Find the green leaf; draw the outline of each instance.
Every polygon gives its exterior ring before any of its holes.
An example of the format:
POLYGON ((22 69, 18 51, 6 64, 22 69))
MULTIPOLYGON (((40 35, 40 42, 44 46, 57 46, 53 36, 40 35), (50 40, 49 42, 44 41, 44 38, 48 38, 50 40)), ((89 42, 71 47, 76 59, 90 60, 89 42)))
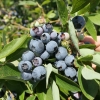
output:
POLYGON ((47 88, 50 75, 52 71, 52 65, 50 63, 47 65, 45 65, 47 71, 46 78, 46 88, 47 88))
POLYGON ((21 57, 23 53, 24 52, 28 49, 25 48, 20 48, 18 49, 13 53, 6 57, 6 61, 9 62, 15 61, 16 60, 20 58, 21 58, 21 57))
POLYGON ((54 18, 56 15, 53 10, 52 10, 48 12, 47 15, 48 18, 54 18))
POLYGON ((86 25, 85 26, 90 35, 92 36, 94 40, 97 40, 97 33, 96 29, 94 25, 89 18, 85 17, 86 23, 86 25))
POLYGON ((33 1, 19 1, 19 5, 32 5, 37 6, 37 3, 33 1))
MULTIPOLYGON (((82 77, 81 73, 82 73, 83 66, 80 66, 78 70, 78 81, 83 94, 86 95, 84 96, 90 100, 93 100, 97 94, 99 86, 98 88, 98 86, 97 82, 94 80, 86 80, 82 77)), ((87 75, 87 77, 89 73, 90 74, 89 72, 87 75)))
POLYGON ((55 81, 53 81, 52 88, 52 90, 53 100, 60 100, 59 90, 57 85, 56 85, 55 81))
POLYGON ((14 66, 10 64, 6 64, 8 65, 4 65, 0 67, 0 71, 1 69, 0 74, 0 78, 6 77, 9 76, 16 76, 20 77, 20 72, 17 70, 19 69, 14 66))
POLYGON ((99 79, 100 81, 100 74, 96 72, 95 71, 90 69, 86 67, 85 66, 82 70, 82 75, 86 80, 99 79), (88 73, 89 73, 89 74, 88 75, 88 73))
MULTIPOLYGON (((0 80, 0 89, 3 87, 5 82, 5 80, 1 79, 0 80)), ((0 90, 0 91, 1 91, 2 90, 0 90)))
POLYGON ((78 39, 76 35, 74 26, 71 20, 69 20, 69 24, 68 28, 69 26, 69 31, 71 39, 74 45, 78 52, 79 52, 79 47, 78 43, 79 43, 78 39))
POLYGON ((47 80, 43 80, 41 81, 40 81, 36 88, 36 91, 38 100, 46 100, 46 82, 45 81, 47 80))
MULTIPOLYGON (((0 44, 2 44, 2 38, 0 36, 0 44)), ((2 49, 2 45, 0 45, 0 52, 2 49)))
POLYGON ((94 11, 94 10, 100 2, 100 0, 90 0, 90 11, 94 11))
POLYGON ((58 12, 60 20, 63 26, 64 25, 67 23, 68 16, 68 13, 67 8, 63 0, 56 0, 58 12))
POLYGON ((89 5, 90 0, 73 0, 72 3, 72 9, 71 13, 74 13, 85 7, 88 3, 89 5))
POLYGON ((14 52, 24 43, 27 38, 27 35, 24 35, 20 38, 18 38, 13 40, 2 49, 0 53, 0 59, 10 55, 10 54, 14 52))
POLYGON ((30 96, 25 100, 35 100, 36 96, 32 95, 30 96))
POLYGON ((81 56, 77 59, 80 61, 89 61, 93 59, 93 56, 92 55, 88 55, 83 57, 81 56))
POLYGON ((52 90, 51 86, 47 89, 46 96, 46 100, 53 100, 52 90))
POLYGON ((90 8, 90 4, 87 4, 85 7, 78 11, 78 15, 84 14, 88 12, 90 8))
POLYGON ((79 84, 77 84, 68 78, 63 76, 59 74, 55 74, 56 80, 56 82, 59 87, 60 88, 66 90, 66 92, 69 91, 81 91, 78 85, 79 84))
POLYGON ((19 100, 24 100, 25 96, 25 91, 19 96, 19 100))
POLYGON ((47 100, 45 98, 46 96, 44 92, 39 92, 41 93, 37 93, 38 100, 47 100))
POLYGON ((68 96, 69 94, 68 90, 65 89, 61 87, 59 87, 60 91, 66 95, 68 96))
POLYGON ((84 49, 80 49, 80 55, 83 56, 93 55, 95 52, 94 50, 86 48, 82 48, 84 49))
POLYGON ((53 29, 57 32, 59 32, 57 33, 61 32, 61 27, 57 26, 54 26, 53 29))
MULTIPOLYGON (((10 80, 9 80, 5 82, 5 85, 7 88, 8 89, 11 91, 16 91, 14 92, 19 93, 17 94, 21 96, 21 98, 25 97, 21 95, 24 95, 25 91, 26 89, 27 91, 27 88, 24 83, 16 81, 10 80)), ((25 99, 20 99, 23 100, 25 99)), ((18 100, 19 100, 19 99, 18 98, 18 100)))
POLYGON ((7 64, 0 67, 1 72, 0 70, 0 79, 14 80, 24 82, 21 78, 20 75, 21 77, 21 73, 17 70, 19 69, 15 67, 15 66, 11 64, 7 64))
POLYGON ((100 25, 100 14, 98 14, 94 16, 90 16, 88 17, 94 24, 99 25, 100 25))
POLYGON ((100 66, 100 54, 94 54, 93 57, 94 58, 90 61, 97 65, 100 66))
POLYGON ((95 49, 96 47, 96 45, 92 44, 84 44, 79 46, 80 49, 84 48, 95 49))

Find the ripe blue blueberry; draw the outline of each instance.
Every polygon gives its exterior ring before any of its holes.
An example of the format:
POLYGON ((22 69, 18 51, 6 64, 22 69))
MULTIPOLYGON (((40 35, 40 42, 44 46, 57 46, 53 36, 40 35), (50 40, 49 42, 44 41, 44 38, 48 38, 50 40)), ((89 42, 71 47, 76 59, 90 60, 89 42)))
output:
POLYGON ((42 26, 42 27, 44 31, 45 32, 50 33, 51 32, 53 28, 51 24, 49 23, 45 24, 42 26))
POLYGON ((58 33, 54 31, 50 33, 50 36, 52 40, 54 40, 58 37, 57 36, 58 33))
POLYGON ((24 52, 22 55, 22 60, 27 61, 28 61, 32 60, 35 56, 33 52, 28 50, 29 51, 24 52))
POLYGON ((43 80, 46 76, 46 69, 42 66, 38 66, 34 68, 32 72, 32 78, 33 78, 35 82, 39 80, 43 80))
POLYGON ((32 38, 29 44, 29 48, 35 53, 41 54, 44 50, 44 45, 42 41, 38 39, 34 40, 32 38))
POLYGON ((80 31, 85 25, 85 21, 84 17, 80 16, 75 16, 72 20, 73 24, 75 28, 76 29, 78 30, 76 31, 80 31))
POLYGON ((55 67, 60 71, 64 71, 67 66, 63 60, 60 60, 55 62, 55 67))
POLYGON ((58 48, 58 44, 54 41, 51 41, 47 43, 46 47, 46 51, 50 53, 52 53, 56 52, 58 48))
POLYGON ((35 66, 39 66, 42 65, 42 59, 40 57, 36 57, 32 60, 32 64, 35 66))
POLYGON ((59 60, 63 60, 68 54, 67 49, 61 46, 59 48, 58 46, 58 51, 55 55, 55 58, 59 60))
POLYGON ((28 80, 32 79, 32 74, 29 72, 23 72, 22 71, 21 76, 23 80, 28 80))
POLYGON ((20 72, 23 72, 28 71, 32 69, 32 65, 30 61, 20 61, 18 65, 18 68, 20 72))
POLYGON ((64 75, 72 79, 73 78, 75 77, 77 73, 75 69, 76 68, 71 67, 67 67, 64 72, 66 74, 64 75))
POLYGON ((48 33, 43 33, 40 38, 41 38, 42 42, 44 43, 48 43, 50 40, 50 34, 48 33))
POLYGON ((30 35, 34 37, 35 36, 42 36, 40 35, 44 32, 43 31, 42 27, 34 27, 36 28, 31 28, 30 31, 30 35))
POLYGON ((36 34, 33 27, 32 29, 31 27, 30 31, 30 35, 34 37, 35 35, 36 37, 36 34))
POLYGON ((48 59, 50 56, 50 54, 45 50, 41 55, 40 57, 44 60, 48 59))
POLYGON ((74 64, 73 63, 75 58, 73 55, 68 55, 67 57, 66 55, 65 62, 66 64, 70 66, 74 64))

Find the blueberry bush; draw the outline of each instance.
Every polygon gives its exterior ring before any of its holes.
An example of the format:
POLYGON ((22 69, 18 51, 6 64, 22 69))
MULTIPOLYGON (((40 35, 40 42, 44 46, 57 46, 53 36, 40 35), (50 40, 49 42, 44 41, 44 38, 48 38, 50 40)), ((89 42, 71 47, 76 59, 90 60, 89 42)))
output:
POLYGON ((100 0, 0 0, 0 100, 100 100, 100 52, 95 51, 95 44, 90 44, 87 40, 87 42, 79 46, 79 42, 83 40, 86 35, 90 35, 94 40, 97 40, 97 35, 100 35, 100 0), (92 64, 96 64, 96 69, 92 68, 92 64))

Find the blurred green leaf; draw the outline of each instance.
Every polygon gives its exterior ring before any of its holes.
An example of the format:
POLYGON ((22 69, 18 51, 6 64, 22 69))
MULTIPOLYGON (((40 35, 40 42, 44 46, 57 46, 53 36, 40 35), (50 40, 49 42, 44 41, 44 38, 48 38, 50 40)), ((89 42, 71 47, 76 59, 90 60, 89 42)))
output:
POLYGON ((19 1, 19 5, 32 5, 37 6, 37 3, 34 1, 19 1))
POLYGON ((36 8, 32 10, 33 13, 37 13, 37 14, 41 13, 41 8, 36 8))
POLYGON ((97 40, 97 33, 96 29, 94 25, 91 21, 90 19, 85 16, 86 24, 85 26, 87 30, 94 40, 97 40))
POLYGON ((2 38, 0 36, 0 52, 2 49, 2 38))
POLYGON ((58 87, 55 82, 56 81, 53 81, 52 86, 52 90, 53 100, 60 100, 60 96, 58 87))
POLYGON ((90 69, 86 67, 85 66, 82 70, 82 76, 87 80, 99 79, 100 81, 100 73, 95 72, 95 71, 90 69), (88 73, 89 73, 89 74, 88 75, 88 73))
POLYGON ((81 56, 77 59, 80 61, 89 61, 93 59, 93 56, 92 55, 88 55, 83 57, 81 56))
POLYGON ((50 75, 52 71, 52 66, 49 62, 49 64, 45 65, 47 71, 46 78, 46 88, 47 88, 50 75))
POLYGON ((2 35, 2 39, 4 46, 7 44, 6 38, 6 34, 5 31, 2 35))
POLYGON ((90 11, 94 11, 94 10, 96 7, 100 2, 100 0, 90 0, 90 11))
POLYGON ((71 39, 73 43, 73 44, 79 53, 79 45, 78 44, 79 42, 77 38, 74 26, 71 20, 69 20, 69 24, 68 28, 69 26, 69 31, 71 39))
POLYGON ((90 16, 88 17, 94 24, 99 25, 100 25, 100 14, 98 14, 94 16, 90 16))
POLYGON ((24 43, 27 38, 27 35, 24 35, 20 38, 18 38, 13 40, 2 49, 0 53, 0 59, 10 55, 10 54, 14 52, 24 43))
POLYGON ((79 84, 77 84, 68 78, 63 76, 59 74, 55 74, 56 79, 56 83, 59 87, 60 88, 66 90, 66 92, 71 91, 81 91, 78 85, 79 84))
POLYGON ((58 27, 54 26, 53 28, 56 32, 60 33, 58 32, 61 32, 61 27, 58 27))
POLYGON ((63 0, 56 0, 58 12, 60 20, 63 26, 64 25, 67 23, 68 16, 68 13, 67 8, 63 0))
MULTIPOLYGON (((78 81, 83 94, 86 95, 84 96, 90 100, 93 100, 97 94, 99 86, 98 88, 98 86, 97 82, 94 80, 86 80, 83 78, 81 73, 82 73, 83 66, 80 66, 78 70, 78 81)), ((88 74, 90 74, 89 72, 88 74)))
POLYGON ((52 1, 48 0, 44 0, 42 4, 41 5, 43 6, 50 3, 52 1))
POLYGON ((48 18, 54 18, 56 15, 53 10, 52 10, 48 12, 47 15, 48 18))
POLYGON ((71 13, 74 13, 85 7, 88 3, 89 5, 90 0, 73 0, 72 3, 72 9, 71 13))
POLYGON ((80 55, 83 56, 93 55, 95 52, 94 50, 86 48, 82 48, 81 50, 80 48, 80 55))
POLYGON ((94 54, 93 57, 94 58, 90 61, 97 65, 100 66, 100 54, 94 54))

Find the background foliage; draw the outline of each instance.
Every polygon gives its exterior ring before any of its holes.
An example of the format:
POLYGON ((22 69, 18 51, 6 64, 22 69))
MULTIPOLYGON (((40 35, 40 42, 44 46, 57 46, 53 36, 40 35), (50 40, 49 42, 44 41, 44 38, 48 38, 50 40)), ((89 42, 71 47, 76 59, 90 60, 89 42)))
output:
POLYGON ((6 92, 4 97, 2 98, 6 98, 3 100, 6 100, 7 93, 10 91, 15 91, 18 95, 17 100, 69 100, 73 100, 75 99, 70 92, 71 91, 78 92, 82 94, 81 96, 82 96, 81 100, 99 100, 100 98, 100 65, 100 53, 99 53, 93 50, 95 46, 91 44, 85 45, 79 47, 78 44, 77 38, 75 34, 75 30, 72 23, 70 19, 77 15, 85 16, 84 17, 86 21, 86 24, 84 28, 84 33, 90 35, 96 40, 98 34, 99 36, 100 34, 100 0, 0 0, 0 54, 0 88, 4 87, 6 88, 6 92), (25 81, 21 79, 20 74, 20 73, 17 68, 18 64, 18 63, 21 59, 21 56, 23 52, 27 50, 27 43, 31 37, 30 38, 29 32, 30 28, 36 26, 40 26, 44 23, 48 23, 46 22, 52 23, 54 29, 58 32, 69 32, 72 40, 78 52, 80 52, 81 56, 77 58, 76 59, 74 63, 75 63, 75 65, 78 69, 78 84, 56 72, 53 68, 51 64, 45 65, 47 69, 47 76, 45 80, 38 82, 34 83, 30 81, 25 81), (97 65, 97 67, 94 71, 91 67, 91 62, 97 65))

